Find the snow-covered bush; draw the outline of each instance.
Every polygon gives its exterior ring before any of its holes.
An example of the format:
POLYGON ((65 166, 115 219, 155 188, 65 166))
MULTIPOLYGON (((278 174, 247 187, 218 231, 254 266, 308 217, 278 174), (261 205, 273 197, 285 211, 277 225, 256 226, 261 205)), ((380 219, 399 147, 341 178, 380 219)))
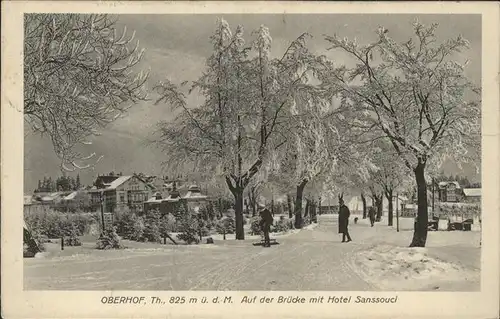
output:
POLYGON ((199 222, 199 233, 200 231, 202 236, 206 236, 210 235, 210 223, 209 225, 208 221, 202 220, 200 224, 199 222))
POLYGON ((252 217, 250 220, 250 230, 252 235, 262 234, 261 233, 261 223, 260 225, 261 218, 259 217, 252 217))
POLYGON ((217 221, 215 220, 210 220, 206 221, 205 227, 206 227, 209 233, 215 231, 215 229, 217 225, 217 221))
POLYGON ((302 227, 306 226, 310 224, 311 224, 311 219, 310 215, 308 215, 303 218, 303 222, 302 227))
POLYGON ((145 229, 145 225, 143 217, 134 216, 136 217, 134 218, 133 219, 133 225, 131 234, 128 237, 128 239, 139 241, 143 238, 144 231, 145 229))
POLYGON ((116 232, 116 228, 114 227, 111 229, 105 230, 97 240, 96 247, 96 249, 102 250, 113 249, 121 249, 125 247, 121 244, 121 240, 120 238, 116 232))
POLYGON ((180 234, 176 235, 178 239, 184 241, 188 244, 196 243, 197 245, 199 242, 199 222, 197 218, 195 218, 191 212, 187 212, 182 215, 178 221, 179 229, 180 234))
POLYGON ((160 232, 162 237, 171 232, 175 232, 177 229, 177 222, 175 218, 172 214, 166 214, 161 218, 159 228, 160 228, 160 232))
POLYGON ((161 242, 161 235, 160 228, 161 216, 159 210, 149 210, 144 216, 144 228, 142 237, 140 239, 141 241, 152 242, 161 242))
POLYGON ((73 224, 70 233, 64 237, 64 245, 67 246, 81 246, 82 244, 80 238, 79 240, 80 233, 79 235, 79 231, 76 226, 76 225, 73 224))
POLYGON ((271 232, 285 232, 289 230, 290 230, 290 220, 286 219, 283 218, 276 222, 271 226, 271 232))
POLYGON ((126 239, 130 239, 134 231, 134 225, 138 216, 134 213, 132 213, 127 209, 123 209, 116 212, 113 219, 113 224, 117 229, 117 233, 121 236, 126 239))
POLYGON ((230 216, 226 216, 218 220, 216 224, 216 229, 217 233, 222 234, 233 234, 235 231, 235 222, 234 218, 230 216))
POLYGON ((44 242, 40 239, 43 237, 35 232, 31 231, 31 235, 27 230, 23 229, 23 257, 34 257, 35 255, 38 250, 43 251, 45 250, 44 242), (38 249, 37 248, 35 245, 37 245, 38 249))

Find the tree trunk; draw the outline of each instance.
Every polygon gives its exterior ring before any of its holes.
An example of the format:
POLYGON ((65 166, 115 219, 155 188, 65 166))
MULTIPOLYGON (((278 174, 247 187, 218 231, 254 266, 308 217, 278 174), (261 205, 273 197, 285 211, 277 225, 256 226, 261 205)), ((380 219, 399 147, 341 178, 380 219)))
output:
POLYGON ((363 217, 361 218, 366 219, 367 217, 367 211, 366 198, 364 194, 365 193, 361 193, 361 197, 363 208, 363 217))
POLYGON ((311 223, 316 223, 317 221, 317 205, 315 201, 313 199, 311 207, 311 223))
POLYGON ((321 215, 321 204, 322 200, 321 195, 318 199, 317 211, 316 213, 317 215, 321 215))
POLYGON ((309 215, 310 205, 310 200, 308 199, 306 199, 306 204, 305 208, 304 217, 307 217, 309 215))
POLYGON ((222 203, 222 199, 220 198, 218 199, 219 217, 221 218, 223 217, 223 213, 222 210, 223 212, 222 203))
POLYGON ((417 203, 418 207, 413 238, 410 247, 425 247, 427 236, 428 213, 427 192, 427 187, 425 179, 425 163, 420 160, 417 166, 414 170, 417 186, 417 203))
POLYGON ((376 200, 377 212, 376 217, 376 221, 379 222, 381 221, 381 219, 383 208, 383 193, 379 195, 378 195, 376 200))
POLYGON ((275 216, 275 212, 274 207, 275 206, 274 203, 274 196, 271 201, 271 212, 273 217, 275 216))
POLYGON ((290 195, 288 193, 287 196, 287 200, 288 208, 289 218, 292 218, 293 217, 292 200, 290 195))
POLYGON ((389 190, 386 190, 385 194, 388 201, 388 226, 393 226, 393 190, 391 189, 387 189, 389 190))
POLYGON ((302 205, 303 193, 305 187, 307 183, 307 180, 303 180, 296 188, 296 192, 295 211, 295 225, 294 225, 296 229, 301 229, 303 226, 302 205))
MULTIPOLYGON (((250 209, 253 208, 251 196, 251 192, 249 189, 248 196, 248 200, 247 198, 248 206, 248 212, 250 215, 250 209)), ((252 209, 252 217, 254 216, 253 211, 252 209)))
POLYGON ((244 189, 240 187, 235 187, 233 192, 232 190, 232 192, 235 199, 235 233, 236 240, 244 240, 243 217, 243 193, 244 189))
POLYGON ((252 213, 252 217, 255 217, 256 215, 256 200, 255 191, 253 187, 252 187, 250 191, 251 203, 252 213))

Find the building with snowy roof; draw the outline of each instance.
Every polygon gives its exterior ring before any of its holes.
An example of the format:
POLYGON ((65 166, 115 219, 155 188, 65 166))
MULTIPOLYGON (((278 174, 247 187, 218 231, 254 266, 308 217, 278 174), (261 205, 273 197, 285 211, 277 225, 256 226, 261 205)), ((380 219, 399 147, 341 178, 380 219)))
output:
POLYGON ((181 191, 177 189, 175 181, 167 197, 163 198, 161 193, 159 191, 155 194, 144 203, 144 210, 147 211, 153 209, 158 209, 163 214, 174 212, 180 205, 184 205, 185 208, 190 210, 197 211, 202 207, 208 204, 208 197, 202 193, 200 187, 196 185, 190 185, 187 190, 181 191))
POLYGON ((463 193, 464 201, 467 202, 480 202, 481 200, 481 188, 465 188, 463 189, 463 193))
POLYGON ((143 203, 149 199, 154 191, 154 187, 136 175, 119 175, 111 174, 97 177, 94 183, 95 188, 89 190, 92 205, 97 211, 102 204, 104 212, 112 212, 127 208, 133 211, 141 211, 144 207, 143 203))
POLYGON ((463 197, 463 193, 462 189, 460 185, 457 181, 444 181, 438 183, 438 200, 441 202, 459 202, 461 201, 463 197))

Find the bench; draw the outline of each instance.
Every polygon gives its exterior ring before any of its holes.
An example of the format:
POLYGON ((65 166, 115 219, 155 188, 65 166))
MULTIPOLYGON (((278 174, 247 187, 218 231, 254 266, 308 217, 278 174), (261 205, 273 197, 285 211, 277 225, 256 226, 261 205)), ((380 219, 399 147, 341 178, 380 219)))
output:
MULTIPOLYGON (((427 229, 430 231, 437 231, 439 226, 439 217, 432 217, 432 219, 427 221, 427 229)), ((414 223, 414 227, 416 230, 417 224, 416 217, 414 223)))
POLYGON ((467 231, 471 231, 471 225, 473 224, 473 220, 472 219, 468 219, 461 222, 453 222, 449 221, 448 226, 448 230, 451 231, 458 230, 467 231))

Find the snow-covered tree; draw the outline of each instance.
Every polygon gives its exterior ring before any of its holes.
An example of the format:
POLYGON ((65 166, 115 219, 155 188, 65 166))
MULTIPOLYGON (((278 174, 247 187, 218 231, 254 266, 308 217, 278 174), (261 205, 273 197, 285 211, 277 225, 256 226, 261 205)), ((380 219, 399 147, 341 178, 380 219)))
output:
POLYGON ((194 108, 189 108, 185 99, 185 93, 179 91, 176 86, 169 81, 162 82, 156 87, 160 96, 157 102, 166 102, 182 112, 173 121, 160 124, 158 143, 165 149, 169 165, 174 166, 181 166, 187 163, 194 163, 195 169, 208 171, 224 177, 225 181, 235 200, 236 239, 244 239, 243 224, 243 195, 252 178, 262 169, 271 170, 273 153, 283 145, 282 139, 278 138, 289 120, 285 113, 286 108, 292 100, 294 92, 300 89, 307 89, 307 85, 301 82, 302 74, 307 73, 308 67, 302 62, 309 57, 305 44, 305 36, 301 36, 291 43, 290 47, 280 59, 271 58, 271 48, 272 40, 267 27, 262 26, 255 33, 255 39, 249 48, 244 46, 243 29, 240 25, 234 34, 225 20, 219 20, 215 33, 210 39, 213 46, 213 53, 207 60, 206 70, 200 78, 194 82, 192 89, 198 90, 205 98, 204 104, 194 108), (302 66, 302 72, 297 76, 298 66, 302 66))
MULTIPOLYGON (((275 156, 277 174, 284 185, 294 185, 295 200, 294 211, 296 228, 300 228, 302 224, 302 213, 304 193, 310 183, 314 183, 309 193, 322 187, 325 181, 323 174, 329 176, 336 170, 338 165, 349 165, 352 154, 355 150, 349 140, 348 132, 344 112, 342 105, 333 99, 332 93, 322 88, 321 83, 324 57, 311 54, 308 60, 308 64, 311 69, 303 81, 309 85, 309 90, 301 90, 295 93, 292 102, 287 110, 293 120, 288 122, 288 127, 282 131, 280 136, 285 144, 275 156)), ((316 200, 309 196, 309 201, 315 208, 316 200)))
MULTIPOLYGON (((393 226, 393 206, 394 192, 405 186, 408 181, 408 177, 411 173, 401 160, 388 140, 385 137, 384 139, 380 139, 373 143, 370 149, 372 162, 375 167, 371 172, 372 184, 372 188, 375 200, 380 206, 382 203, 382 196, 385 196, 388 202, 388 226, 393 226)), ((378 207, 377 218, 381 214, 380 207, 378 207)))
POLYGON ((61 167, 67 171, 90 166, 88 161, 96 154, 83 154, 82 149, 89 144, 89 137, 97 135, 99 130, 125 113, 133 103, 148 98, 144 87, 148 74, 137 69, 143 55, 138 41, 133 45, 134 35, 127 36, 126 29, 121 32, 117 31, 116 20, 106 15, 66 14, 26 14, 24 20, 24 118, 33 132, 49 136, 56 154, 61 160, 61 167))
POLYGON ((325 141, 324 127, 319 126, 315 126, 312 122, 308 123, 301 121, 297 128, 291 131, 290 137, 283 151, 282 166, 279 174, 288 185, 295 185, 295 201, 294 206, 295 224, 295 228, 302 228, 302 215, 304 191, 306 185, 317 177, 331 166, 335 165, 335 157, 329 153, 325 141))
POLYGON ((368 127, 376 129, 389 140, 394 149, 405 165, 413 172, 417 186, 418 202, 417 224, 410 246, 424 247, 426 242, 428 217, 427 198, 427 184, 425 178, 426 166, 437 166, 448 157, 455 159, 458 163, 466 161, 474 163, 479 157, 480 133, 480 114, 479 97, 473 95, 480 90, 468 79, 465 73, 467 62, 459 62, 457 54, 468 48, 468 42, 461 35, 438 44, 435 34, 437 25, 425 26, 417 21, 413 25, 414 36, 405 42, 399 43, 389 37, 390 32, 382 27, 378 28, 376 41, 367 45, 360 45, 355 40, 343 39, 335 35, 325 37, 333 50, 341 50, 357 62, 355 67, 324 65, 331 70, 328 83, 331 90, 339 93, 344 103, 358 110, 357 120, 368 127))

